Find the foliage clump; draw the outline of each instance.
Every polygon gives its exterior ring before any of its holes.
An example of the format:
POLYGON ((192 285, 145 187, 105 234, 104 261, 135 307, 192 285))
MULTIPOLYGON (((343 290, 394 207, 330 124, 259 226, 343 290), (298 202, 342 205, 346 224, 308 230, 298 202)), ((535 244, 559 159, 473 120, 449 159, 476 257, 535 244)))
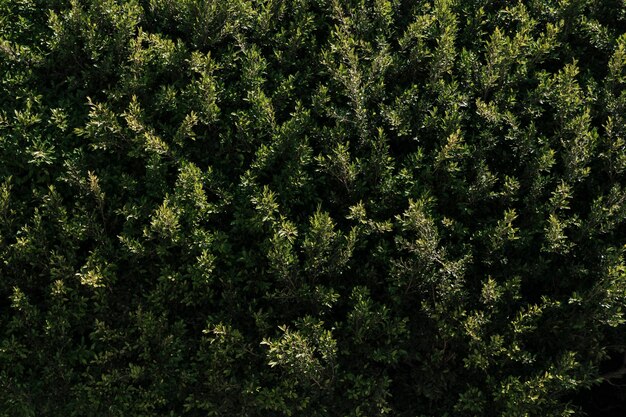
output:
POLYGON ((0 0, 0 414, 8 416, 504 416, 618 415, 623 409, 626 337, 626 4, 620 0, 539 0, 524 2, 441 0, 0 0))

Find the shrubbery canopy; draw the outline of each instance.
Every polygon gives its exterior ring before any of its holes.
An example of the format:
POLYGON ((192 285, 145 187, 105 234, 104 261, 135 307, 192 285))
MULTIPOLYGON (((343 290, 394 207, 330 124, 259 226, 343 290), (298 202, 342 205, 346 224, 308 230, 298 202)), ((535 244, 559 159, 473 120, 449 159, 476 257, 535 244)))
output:
POLYGON ((417 0, 0 0, 0 412, 4 416, 520 416, 619 415, 623 413, 626 335, 626 3, 622 0, 417 0))

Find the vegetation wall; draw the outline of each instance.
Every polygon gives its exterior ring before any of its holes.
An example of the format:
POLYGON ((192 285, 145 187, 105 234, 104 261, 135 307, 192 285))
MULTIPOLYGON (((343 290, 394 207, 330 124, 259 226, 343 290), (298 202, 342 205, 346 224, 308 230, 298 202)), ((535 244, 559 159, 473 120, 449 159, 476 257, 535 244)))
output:
POLYGON ((519 416, 620 415, 624 412, 626 324, 626 3, 622 0, 124 0, 0 0, 0 413, 4 416, 519 416))

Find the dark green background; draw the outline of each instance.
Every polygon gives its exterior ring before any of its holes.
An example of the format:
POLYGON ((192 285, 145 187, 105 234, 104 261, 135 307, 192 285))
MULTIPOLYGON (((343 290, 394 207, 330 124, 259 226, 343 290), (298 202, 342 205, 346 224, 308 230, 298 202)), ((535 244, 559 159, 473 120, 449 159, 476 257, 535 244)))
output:
POLYGON ((626 4, 623 0, 500 1, 308 0, 0 0, 0 413, 4 416, 565 416, 616 416, 625 412, 626 280, 626 4))

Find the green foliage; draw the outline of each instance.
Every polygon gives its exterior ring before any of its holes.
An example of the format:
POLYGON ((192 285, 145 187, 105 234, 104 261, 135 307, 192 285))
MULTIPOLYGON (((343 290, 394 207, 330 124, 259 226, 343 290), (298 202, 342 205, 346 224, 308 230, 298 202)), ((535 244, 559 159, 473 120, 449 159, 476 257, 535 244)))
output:
POLYGON ((624 399, 626 309, 626 4, 620 0, 533 1, 383 0, 0 0, 0 416, 517 416, 620 415, 624 399))

